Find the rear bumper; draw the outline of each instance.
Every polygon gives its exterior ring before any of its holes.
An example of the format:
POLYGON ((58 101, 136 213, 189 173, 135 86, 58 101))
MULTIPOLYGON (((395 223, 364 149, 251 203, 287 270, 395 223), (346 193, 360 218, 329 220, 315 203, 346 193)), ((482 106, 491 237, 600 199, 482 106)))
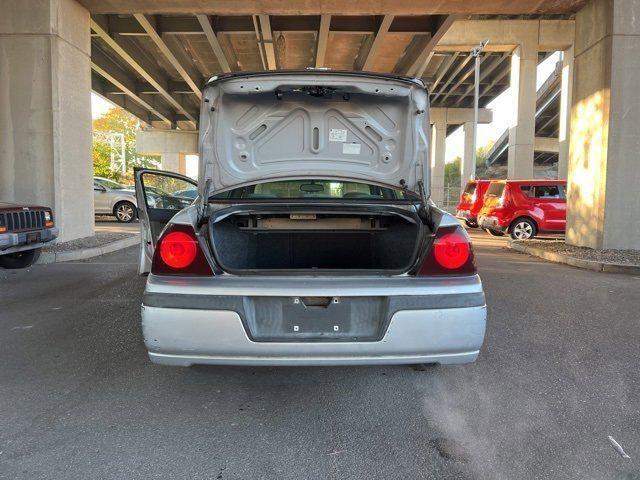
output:
POLYGON ((460 219, 470 221, 470 222, 474 222, 477 220, 475 214, 474 216, 470 210, 458 210, 457 209, 455 217, 460 219))
MULTIPOLYGON (((451 364, 474 362, 485 338, 486 308, 480 282, 476 275, 456 285, 456 281, 440 280, 440 287, 433 289, 433 302, 429 304, 429 282, 421 288, 412 280, 400 282, 389 281, 386 290, 392 294, 402 291, 403 286, 415 290, 418 296, 402 295, 402 302, 407 308, 393 311, 380 338, 373 341, 254 341, 242 313, 228 306, 223 309, 212 308, 221 298, 214 289, 212 294, 185 294, 149 292, 159 287, 151 276, 142 310, 142 323, 145 342, 151 359, 156 364, 187 366, 194 364, 241 365, 341 365, 434 363, 451 364), (421 305, 423 308, 408 308, 412 305, 421 305)), ((337 293, 328 287, 317 287, 311 294, 304 282, 298 281, 298 288, 291 286, 285 295, 307 295, 330 296, 337 293)), ((276 295, 281 295, 280 286, 266 283, 276 295)), ((370 295, 383 293, 371 287, 361 293, 370 295)), ((350 292, 343 289, 341 296, 360 293, 355 286, 350 292)))
POLYGON ((49 228, 30 232, 8 233, 0 234, 0 254, 7 254, 27 250, 41 248, 49 244, 58 237, 59 231, 58 227, 49 228), (39 234, 39 239, 33 243, 30 237, 34 234, 39 234))
POLYGON ((482 215, 478 217, 478 223, 479 227, 500 232, 504 232, 508 229, 508 225, 503 225, 498 217, 492 216, 482 216, 482 215))
POLYGON ((239 315, 233 311, 179 310, 151 307, 143 307, 142 311, 144 335, 150 358, 153 362, 166 365, 185 366, 196 364, 241 365, 340 365, 433 363, 452 364, 473 362, 477 357, 484 338, 486 315, 486 306, 457 309, 437 310, 410 310, 398 312, 394 315, 382 340, 373 342, 253 342, 247 335, 239 315))

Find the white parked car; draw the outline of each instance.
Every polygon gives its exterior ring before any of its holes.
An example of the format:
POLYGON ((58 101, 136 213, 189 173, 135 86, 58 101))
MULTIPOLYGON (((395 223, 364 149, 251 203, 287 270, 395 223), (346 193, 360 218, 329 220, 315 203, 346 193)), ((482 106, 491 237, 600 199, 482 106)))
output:
POLYGON ((185 209, 180 201, 159 202, 154 198, 160 190, 170 197, 185 198, 183 191, 196 188, 194 180, 176 174, 144 169, 136 172, 136 188, 143 233, 139 272, 149 272, 141 310, 144 340, 152 362, 169 365, 217 364, 254 365, 309 365, 463 363, 475 361, 484 339, 486 315, 485 298, 468 236, 456 219, 429 201, 429 97, 421 80, 359 72, 302 71, 227 74, 211 79, 204 89, 200 120, 200 174, 197 199, 185 209))
POLYGON ((112 180, 100 177, 94 177, 94 211, 96 215, 112 215, 120 222, 128 223, 134 221, 137 217, 137 201, 134 188, 122 185, 112 180))

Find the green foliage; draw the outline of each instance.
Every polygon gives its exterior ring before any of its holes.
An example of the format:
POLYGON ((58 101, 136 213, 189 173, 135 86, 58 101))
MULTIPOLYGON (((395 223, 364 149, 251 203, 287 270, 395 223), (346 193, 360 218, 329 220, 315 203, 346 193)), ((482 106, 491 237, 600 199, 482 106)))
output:
MULTIPOLYGON (((455 186, 459 186, 461 181, 461 176, 460 172, 462 159, 460 157, 456 157, 453 161, 445 164, 445 185, 455 186)), ((487 170, 486 163, 487 157, 489 152, 493 146, 493 142, 477 149, 476 154, 476 178, 487 178, 486 175, 487 170)))
POLYGON ((109 178, 117 182, 120 178, 120 172, 111 169, 110 152, 110 147, 108 143, 98 140, 94 138, 93 145, 92 154, 94 170, 94 175, 100 177, 109 178))
POLYGON ((451 185, 456 186, 460 185, 461 177, 460 171, 461 167, 461 157, 457 157, 451 162, 445 164, 445 168, 444 179, 445 185, 451 185))
MULTIPOLYGON (((140 128, 140 122, 134 117, 124 110, 119 108, 112 108, 99 118, 93 120, 93 149, 92 153, 94 168, 94 175, 112 179, 117 181, 121 180, 123 176, 120 171, 114 171, 111 167, 111 156, 112 148, 109 140, 110 134, 124 134, 124 147, 127 171, 124 177, 131 178, 133 167, 158 167, 160 158, 156 156, 145 156, 136 154, 136 133, 140 128)), ((119 141, 114 141, 116 159, 120 157, 120 146, 119 141)))

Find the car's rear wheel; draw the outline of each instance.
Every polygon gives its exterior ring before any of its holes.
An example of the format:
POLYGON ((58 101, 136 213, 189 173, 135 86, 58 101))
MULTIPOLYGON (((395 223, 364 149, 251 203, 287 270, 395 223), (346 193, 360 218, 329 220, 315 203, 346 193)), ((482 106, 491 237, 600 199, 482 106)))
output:
POLYGON ((136 207, 130 202, 123 201, 118 203, 114 208, 114 213, 117 221, 124 223, 129 223, 136 219, 136 207))
POLYGON ((41 252, 40 247, 35 249, 27 250, 4 255, 0 255, 0 267, 8 269, 18 269, 27 268, 34 264, 38 259, 41 252))
POLYGON ((496 237, 500 237, 504 236, 504 233, 502 232, 486 228, 484 230, 489 234, 492 236, 496 237))
POLYGON ((510 229, 510 235, 512 239, 517 240, 527 240, 532 238, 537 234, 537 229, 535 223, 529 219, 525 218, 518 218, 512 225, 510 229))
POLYGON ((478 223, 474 221, 468 220, 465 219, 465 223, 468 228, 476 228, 478 227, 478 223))

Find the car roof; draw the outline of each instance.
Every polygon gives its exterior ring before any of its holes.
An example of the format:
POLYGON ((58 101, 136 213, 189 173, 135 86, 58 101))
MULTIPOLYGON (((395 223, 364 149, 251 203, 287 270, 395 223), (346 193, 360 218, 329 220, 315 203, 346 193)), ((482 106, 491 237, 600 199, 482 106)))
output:
POLYGON ((491 183, 519 184, 523 184, 535 186, 536 185, 554 185, 561 184, 566 185, 567 181, 565 180, 519 180, 508 179, 506 180, 491 180, 491 183))

